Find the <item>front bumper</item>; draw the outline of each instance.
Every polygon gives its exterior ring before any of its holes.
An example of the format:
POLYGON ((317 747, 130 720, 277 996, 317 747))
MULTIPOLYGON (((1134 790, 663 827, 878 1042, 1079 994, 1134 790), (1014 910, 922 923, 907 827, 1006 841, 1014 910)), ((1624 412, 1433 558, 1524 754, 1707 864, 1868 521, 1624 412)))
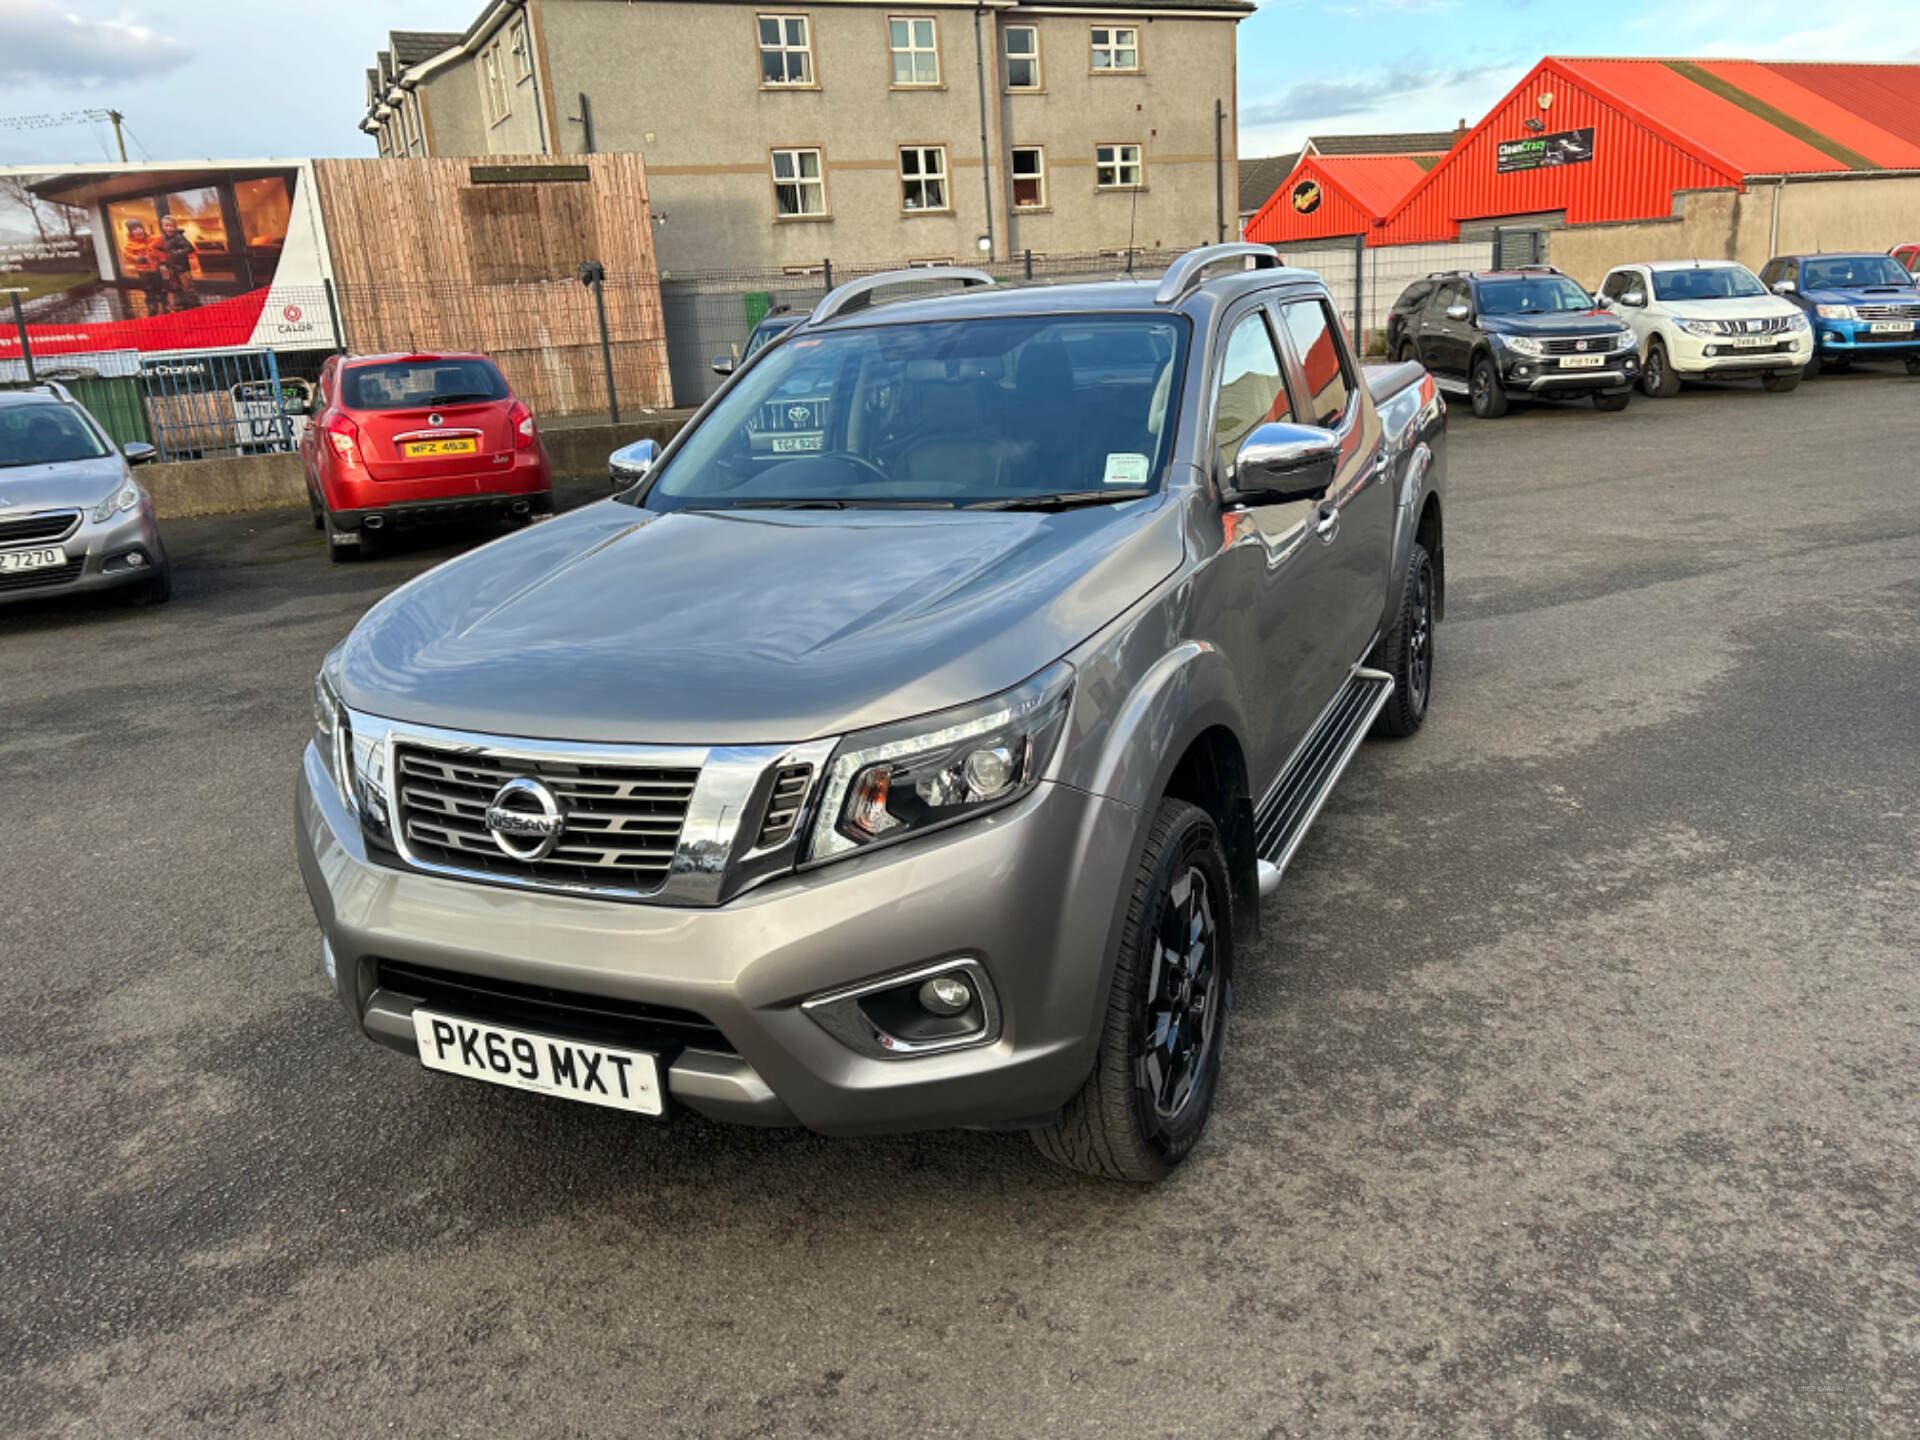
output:
POLYGON ((1815 332, 1822 357, 1844 359, 1900 358, 1920 353, 1920 325, 1905 332, 1872 332, 1870 322, 1815 319, 1815 332))
POLYGON ((1557 356, 1536 357, 1521 355, 1502 347, 1496 352, 1504 389, 1538 394, 1607 392, 1630 388, 1639 378, 1638 355, 1631 349, 1609 355, 1604 366, 1597 368, 1562 369, 1557 356))
MULTIPOLYGON (((70 558, 67 566, 0 575, 0 605, 103 591, 150 581, 168 562, 158 531, 150 497, 143 495, 140 505, 98 525, 85 515, 77 531, 60 543, 70 558)), ((43 548, 36 544, 8 548, 43 548)))
POLYGON ((1785 349, 1743 350, 1734 346, 1730 337, 1705 337, 1677 330, 1662 336, 1675 372, 1690 378, 1735 378, 1798 371, 1812 359, 1813 336, 1811 331, 1786 332, 1772 339, 1775 345, 1785 345, 1785 349))
POLYGON ((1091 1063, 1141 817, 1123 804, 1050 782, 1009 810, 885 851, 782 877, 712 909, 678 908, 513 890, 374 864, 311 744, 297 792, 300 865, 335 968, 335 992, 364 1034, 412 1054, 411 1001, 379 987, 380 961, 691 1012, 715 1026, 726 1044, 661 1055, 669 1097, 714 1118, 768 1124, 796 1123, 830 1134, 1021 1124, 1055 1111, 1083 1082, 1091 1063), (855 1052, 800 1009, 809 997, 961 955, 975 959, 990 979, 1001 1017, 998 1039, 972 1048, 882 1060, 855 1052))

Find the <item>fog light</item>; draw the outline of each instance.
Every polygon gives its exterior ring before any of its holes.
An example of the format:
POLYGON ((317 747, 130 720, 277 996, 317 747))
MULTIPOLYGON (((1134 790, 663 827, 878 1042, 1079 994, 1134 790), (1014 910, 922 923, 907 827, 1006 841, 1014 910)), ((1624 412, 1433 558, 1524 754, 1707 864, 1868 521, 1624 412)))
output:
POLYGON ((132 568, 142 568, 146 563, 146 556, 141 552, 136 551, 127 556, 127 564, 132 568))
POLYGON ((917 996, 920 1005, 930 1013, 941 1016, 954 1016, 965 1012, 973 1003, 973 991, 966 981, 954 975, 943 975, 929 979, 920 986, 917 996))

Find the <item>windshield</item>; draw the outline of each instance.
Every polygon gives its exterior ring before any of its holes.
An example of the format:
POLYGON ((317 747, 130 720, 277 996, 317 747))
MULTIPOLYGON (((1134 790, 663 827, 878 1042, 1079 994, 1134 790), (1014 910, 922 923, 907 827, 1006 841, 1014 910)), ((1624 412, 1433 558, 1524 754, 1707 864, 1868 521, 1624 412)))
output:
POLYGON ((362 410, 396 410, 426 408, 466 401, 504 400, 509 391, 497 368, 484 359, 459 359, 413 359, 350 367, 342 374, 342 401, 348 408, 362 410))
POLYGON ((1914 278, 1888 255, 1869 255, 1813 258, 1802 261, 1802 289, 1840 289, 1882 286, 1911 286, 1914 278))
POLYGON ((663 466, 639 503, 656 510, 813 502, 855 505, 999 505, 1066 495, 1122 498, 1154 487, 1165 465, 1172 437, 1187 332, 1184 318, 1078 315, 998 318, 849 329, 788 339, 743 373, 685 445, 663 466))
POLYGON ((1541 275, 1522 278, 1482 279, 1477 287, 1480 314, 1488 315, 1521 315, 1538 313, 1586 311, 1594 308, 1591 298, 1581 287, 1564 277, 1541 275))
POLYGON ((1743 266, 1715 266, 1672 270, 1654 270, 1653 287, 1656 298, 1662 301, 1684 301, 1763 296, 1769 293, 1754 275, 1743 266))
POLYGON ((112 452, 77 410, 62 404, 51 402, 0 407, 0 467, 12 467, 102 458, 112 452))

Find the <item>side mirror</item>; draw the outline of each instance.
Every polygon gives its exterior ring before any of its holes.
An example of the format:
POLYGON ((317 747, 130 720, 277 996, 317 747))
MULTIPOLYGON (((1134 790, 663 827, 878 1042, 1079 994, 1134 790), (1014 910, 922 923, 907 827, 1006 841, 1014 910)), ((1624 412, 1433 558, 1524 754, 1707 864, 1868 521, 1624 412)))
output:
POLYGON ((1468 305, 1456 303, 1446 309, 1445 314, 1448 319, 1458 322, 1467 321, 1471 316, 1471 309, 1468 305))
POLYGON ((282 411, 289 416, 300 415, 307 415, 311 413, 311 404, 309 400, 303 397, 289 395, 282 398, 282 411))
POLYGON ((1796 293, 1797 287, 1793 280, 1781 280, 1773 284, 1772 289, 1774 293, 1784 295, 1796 293))
POLYGON ((130 465, 141 465, 151 463, 158 459, 158 452, 155 446, 145 442, 133 441, 125 444, 121 451, 130 465))
POLYGON ((648 475, 659 457, 660 447, 653 439, 642 439, 616 450, 608 457, 610 484, 617 489, 624 489, 637 483, 648 475))
POLYGON ((730 376, 736 370, 736 362, 733 356, 729 355, 715 356, 711 362, 712 373, 723 377, 730 376))
POLYGON ((1323 499, 1335 476, 1341 452, 1340 440, 1331 431, 1276 421, 1259 427, 1243 443, 1238 453, 1232 498, 1240 504, 1274 504, 1323 499))
POLYGON ((1634 289, 1625 293, 1621 298, 1622 303, 1627 306, 1637 308, 1644 308, 1647 303, 1647 297, 1644 290, 1634 289))

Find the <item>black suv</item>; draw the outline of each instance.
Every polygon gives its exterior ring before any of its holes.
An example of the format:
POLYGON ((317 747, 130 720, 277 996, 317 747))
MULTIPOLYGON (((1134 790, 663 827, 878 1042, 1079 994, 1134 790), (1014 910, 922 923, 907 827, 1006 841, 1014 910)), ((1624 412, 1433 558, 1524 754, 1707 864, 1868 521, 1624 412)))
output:
POLYGON ((1476 417, 1493 419, 1505 413, 1510 398, 1592 398, 1598 410, 1625 410, 1640 367, 1633 329, 1601 308, 1583 288, 1553 267, 1539 266, 1497 271, 1436 273, 1409 286, 1392 308, 1388 322, 1388 353, 1398 360, 1418 359, 1432 372, 1440 389, 1469 395, 1476 417))

